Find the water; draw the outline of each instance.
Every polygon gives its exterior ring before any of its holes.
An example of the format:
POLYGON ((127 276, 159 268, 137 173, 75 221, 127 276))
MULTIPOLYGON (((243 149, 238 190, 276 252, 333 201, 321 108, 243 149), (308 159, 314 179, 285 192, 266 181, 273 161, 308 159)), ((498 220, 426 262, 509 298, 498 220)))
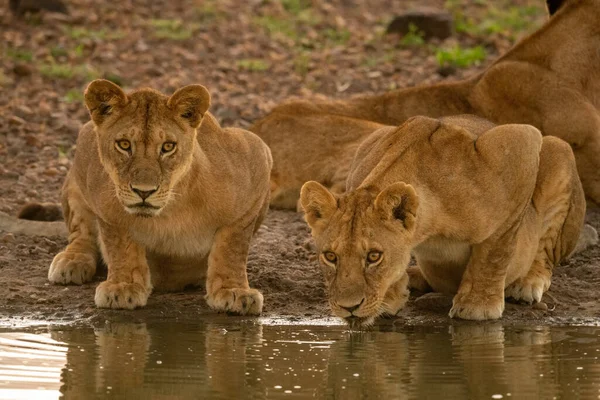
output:
POLYGON ((272 398, 381 399, 473 398, 478 399, 521 398, 600 398, 600 327, 504 327, 500 324, 464 324, 432 327, 382 326, 376 330, 362 333, 349 332, 344 325, 304 325, 302 321, 294 325, 284 325, 287 321, 222 319, 192 323, 169 322, 145 323, 107 322, 103 326, 78 328, 52 327, 30 329, 25 332, 0 331, 0 399, 52 399, 62 397, 69 399, 119 398, 126 399, 249 399, 272 398))

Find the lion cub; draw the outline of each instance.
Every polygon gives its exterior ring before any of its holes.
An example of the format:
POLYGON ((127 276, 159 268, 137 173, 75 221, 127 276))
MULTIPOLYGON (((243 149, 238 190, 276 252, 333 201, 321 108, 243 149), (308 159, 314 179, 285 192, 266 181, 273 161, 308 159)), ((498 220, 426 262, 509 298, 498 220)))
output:
POLYGON ((539 301, 550 285, 552 269, 574 249, 583 223, 586 205, 573 154, 568 144, 555 137, 543 137, 537 129, 528 125, 495 125, 474 116, 458 116, 439 119, 415 116, 399 127, 384 127, 372 133, 358 149, 349 174, 346 194, 336 197, 316 181, 307 182, 301 189, 301 203, 318 249, 333 312, 353 325, 369 325, 380 314, 396 314, 407 301, 409 281, 407 267, 412 251, 419 267, 410 271, 412 284, 455 295, 449 316, 474 320, 496 319, 502 317, 505 296, 528 302, 539 301))
POLYGON ((232 128, 223 129, 208 111, 211 96, 203 86, 191 85, 181 88, 169 97, 150 89, 142 89, 126 94, 117 85, 105 80, 94 80, 85 91, 85 103, 93 120, 83 126, 78 138, 75 159, 63 188, 62 201, 65 218, 70 233, 68 248, 55 256, 49 270, 49 281, 62 284, 81 284, 91 280, 101 259, 108 265, 108 278, 96 288, 95 302, 98 307, 128 309, 145 306, 153 287, 175 290, 201 283, 206 276, 207 303, 212 309, 242 314, 260 314, 264 300, 260 292, 249 287, 246 271, 246 261, 251 237, 264 218, 269 202, 269 177, 272 161, 269 149, 257 136, 245 130, 232 128))

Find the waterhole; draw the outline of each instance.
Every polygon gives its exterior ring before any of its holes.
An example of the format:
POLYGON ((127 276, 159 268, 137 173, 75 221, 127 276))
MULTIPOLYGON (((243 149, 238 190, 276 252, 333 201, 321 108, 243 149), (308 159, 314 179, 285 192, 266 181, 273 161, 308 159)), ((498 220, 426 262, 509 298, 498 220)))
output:
POLYGON ((222 318, 214 321, 182 322, 106 322, 97 326, 69 327, 54 326, 0 331, 0 399, 101 399, 260 399, 264 398, 385 399, 404 399, 597 398, 600 394, 600 327, 506 327, 499 323, 428 326, 382 326, 366 332, 351 332, 334 320, 302 321, 222 318))

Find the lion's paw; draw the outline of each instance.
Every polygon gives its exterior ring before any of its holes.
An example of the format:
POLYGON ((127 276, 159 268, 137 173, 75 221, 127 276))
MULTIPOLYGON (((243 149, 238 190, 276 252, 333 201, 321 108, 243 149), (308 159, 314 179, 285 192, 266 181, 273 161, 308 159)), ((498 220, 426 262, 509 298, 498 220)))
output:
POLYGON ((550 285, 550 278, 548 277, 537 275, 539 276, 528 276, 521 278, 514 282, 505 289, 505 297, 509 297, 515 300, 525 302, 531 304, 535 302, 540 302, 544 293, 547 291, 550 285))
POLYGON ((150 294, 150 290, 137 283, 118 283, 107 281, 103 282, 97 287, 95 297, 95 303, 97 307, 102 308, 125 309, 134 309, 138 307, 144 307, 150 294))
POLYGON ((487 320, 498 319, 501 317, 504 310, 504 298, 500 297, 497 299, 483 299, 479 296, 474 296, 469 293, 464 294, 458 293, 453 300, 453 305, 449 313, 450 318, 459 318, 469 320, 487 320))
POLYGON ((220 312, 225 312, 243 315, 258 315, 262 312, 263 302, 263 296, 257 289, 248 289, 237 288, 233 289, 221 289, 212 294, 208 294, 206 297, 207 304, 213 309, 220 312))
POLYGON ((71 283, 80 285, 87 282, 91 281, 96 271, 96 260, 94 256, 87 253, 71 252, 67 250, 59 253, 55 256, 51 264, 48 274, 48 278, 50 282, 60 284, 69 284, 71 283))
POLYGON ((410 293, 408 287, 408 276, 406 273, 401 279, 390 287, 387 292, 382 303, 384 316, 393 316, 397 315, 400 310, 405 306, 408 300, 410 293))

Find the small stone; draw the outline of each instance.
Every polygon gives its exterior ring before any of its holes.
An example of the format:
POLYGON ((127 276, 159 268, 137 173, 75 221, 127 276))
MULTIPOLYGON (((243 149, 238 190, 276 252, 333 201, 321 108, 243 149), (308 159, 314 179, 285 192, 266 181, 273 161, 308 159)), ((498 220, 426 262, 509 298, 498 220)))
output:
POLYGON ((15 114, 16 115, 20 117, 25 119, 34 115, 33 111, 28 107, 24 105, 20 105, 14 110, 15 114))
POLYGON ((440 66, 437 70, 437 72, 440 76, 445 77, 447 77, 455 74, 457 71, 456 67, 449 65, 443 65, 445 66, 440 66))
POLYGON ((15 115, 14 115, 10 117, 9 116, 8 122, 9 124, 14 125, 22 125, 26 124, 26 121, 22 118, 19 117, 15 115))
POLYGON ((22 77, 30 76, 32 74, 32 70, 31 67, 25 64, 18 64, 13 67, 13 71, 17 76, 22 77))
POLYGON ((29 134, 24 137, 25 141, 28 146, 37 147, 41 147, 41 143, 37 136, 29 134))
POLYGON ((6 234, 2 235, 1 240, 4 243, 11 243, 15 242, 15 238, 14 234, 10 233, 4 233, 6 234))
POLYGON ((164 70, 154 66, 151 66, 146 69, 146 73, 148 76, 155 77, 163 76, 165 74, 164 70))
POLYGON ((55 168, 51 167, 49 168, 47 168, 44 172, 44 174, 50 176, 54 176, 58 175, 59 171, 55 168))
POLYGON ((17 172, 5 170, 2 175, 3 176, 10 179, 18 179, 20 175, 17 172))
POLYGON ((407 12, 396 17, 392 21, 388 26, 386 33, 391 34, 396 34, 405 35, 411 32, 411 27, 416 28, 417 33, 421 34, 425 40, 435 38, 443 40, 453 35, 453 18, 451 14, 445 11, 430 9, 422 9, 407 12))
POLYGON ((535 303, 532 307, 533 309, 538 310, 544 311, 548 311, 548 307, 546 303, 544 302, 537 302, 539 303, 535 303))
POLYGON ((27 196, 33 197, 37 197, 39 196, 39 192, 37 190, 31 189, 29 189, 25 192, 27 196))
POLYGON ((416 307, 420 309, 425 310, 444 313, 448 312, 452 306, 452 297, 444 294, 438 293, 427 293, 415 299, 414 303, 416 307))

